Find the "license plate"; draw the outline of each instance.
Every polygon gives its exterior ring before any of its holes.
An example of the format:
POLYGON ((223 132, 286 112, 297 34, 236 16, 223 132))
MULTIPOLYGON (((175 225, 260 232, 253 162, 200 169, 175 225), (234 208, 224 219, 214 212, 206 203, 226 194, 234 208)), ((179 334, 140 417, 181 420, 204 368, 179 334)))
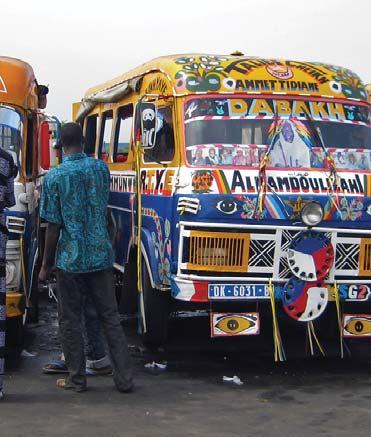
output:
POLYGON ((238 300, 259 299, 264 299, 269 298, 269 294, 268 285, 264 284, 208 284, 208 295, 209 299, 221 300, 226 299, 238 300))
POLYGON ((339 288, 340 294, 345 300, 350 301, 366 301, 371 300, 371 290, 369 285, 363 284, 350 284, 352 285, 341 284, 339 288))

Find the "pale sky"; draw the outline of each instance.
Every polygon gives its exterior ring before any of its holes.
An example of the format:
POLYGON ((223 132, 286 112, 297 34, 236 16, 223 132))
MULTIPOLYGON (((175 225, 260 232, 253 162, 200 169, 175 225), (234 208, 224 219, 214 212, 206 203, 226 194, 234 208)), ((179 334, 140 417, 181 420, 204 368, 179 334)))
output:
POLYGON ((333 63, 352 69, 367 83, 371 83, 371 0, 224 0, 157 0, 63 0, 59 1, 45 0, 0 0, 0 54, 20 58, 32 64, 39 83, 50 85, 49 102, 47 112, 66 120, 71 119, 71 102, 80 100, 87 88, 112 78, 155 57, 168 54, 196 52, 215 54, 228 54, 237 49, 247 55, 333 63))

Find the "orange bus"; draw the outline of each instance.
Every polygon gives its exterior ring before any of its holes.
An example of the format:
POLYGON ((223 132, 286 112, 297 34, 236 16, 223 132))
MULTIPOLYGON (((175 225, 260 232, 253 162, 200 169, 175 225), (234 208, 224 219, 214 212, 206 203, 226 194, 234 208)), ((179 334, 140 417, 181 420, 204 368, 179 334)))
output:
POLYGON ((38 190, 42 174, 52 165, 56 163, 57 155, 57 149, 52 147, 57 144, 58 120, 45 114, 42 110, 46 107, 48 87, 38 84, 31 66, 27 63, 21 60, 8 57, 0 57, 0 147, 10 153, 19 170, 14 185, 16 205, 6 211, 9 234, 6 251, 6 287, 7 345, 21 344, 23 336, 23 330, 27 312, 31 318, 37 317, 37 268, 39 231, 38 208, 38 190))

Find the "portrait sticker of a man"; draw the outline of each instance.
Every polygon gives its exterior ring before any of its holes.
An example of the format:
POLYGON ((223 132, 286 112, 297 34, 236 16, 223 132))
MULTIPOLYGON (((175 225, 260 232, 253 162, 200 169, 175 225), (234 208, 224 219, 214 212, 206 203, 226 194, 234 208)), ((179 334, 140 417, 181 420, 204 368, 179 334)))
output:
POLYGON ((295 168, 300 167, 310 167, 310 150, 298 133, 294 123, 289 120, 284 120, 281 130, 274 144, 270 155, 271 165, 274 167, 291 167, 295 168))

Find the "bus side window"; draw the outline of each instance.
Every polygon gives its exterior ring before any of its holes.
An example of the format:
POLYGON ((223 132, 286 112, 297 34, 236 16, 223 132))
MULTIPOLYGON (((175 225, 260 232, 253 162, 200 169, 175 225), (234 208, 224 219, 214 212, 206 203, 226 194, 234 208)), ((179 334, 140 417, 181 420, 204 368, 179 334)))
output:
POLYGON ((130 104, 119 108, 117 120, 116 125, 114 143, 113 158, 113 162, 124 162, 127 160, 129 151, 133 119, 133 106, 134 105, 130 104))
POLYGON ((84 152, 89 156, 93 156, 95 153, 95 148, 98 130, 98 116, 97 114, 95 115, 88 116, 85 122, 85 137, 84 152))
POLYGON ((110 148, 110 142, 112 130, 113 120, 113 111, 108 111, 103 114, 100 132, 100 137, 98 154, 98 158, 104 161, 108 161, 110 148))
POLYGON ((144 162, 152 162, 156 161, 163 162, 168 162, 172 161, 174 156, 175 150, 175 146, 173 122, 172 108, 171 106, 167 106, 158 108, 157 115, 157 129, 156 142, 154 147, 150 149, 144 151, 144 162))

